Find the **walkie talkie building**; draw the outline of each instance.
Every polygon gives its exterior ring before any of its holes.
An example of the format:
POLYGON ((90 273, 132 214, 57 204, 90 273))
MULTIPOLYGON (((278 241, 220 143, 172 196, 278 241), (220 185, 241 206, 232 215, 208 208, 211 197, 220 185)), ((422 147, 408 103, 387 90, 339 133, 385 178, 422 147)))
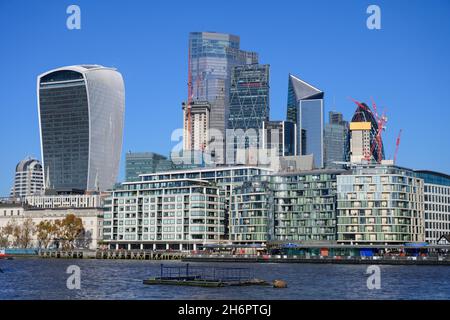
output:
POLYGON ((38 76, 37 83, 38 109, 41 140, 41 149, 44 174, 46 188, 68 193, 76 191, 97 190, 105 190, 113 186, 117 178, 121 153, 123 130, 125 97, 123 80, 121 74, 114 69, 96 65, 79 65, 59 68, 44 73, 38 76))

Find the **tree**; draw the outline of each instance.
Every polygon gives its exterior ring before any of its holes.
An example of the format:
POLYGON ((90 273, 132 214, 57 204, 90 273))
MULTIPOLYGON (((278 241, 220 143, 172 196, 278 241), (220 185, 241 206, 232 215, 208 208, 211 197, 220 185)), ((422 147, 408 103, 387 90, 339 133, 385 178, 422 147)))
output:
POLYGON ((31 218, 26 218, 21 225, 19 225, 14 222, 13 223, 13 231, 14 245, 18 247, 24 248, 28 248, 32 243, 32 238, 35 232, 35 225, 32 220, 31 218))
POLYGON ((21 244, 23 248, 27 248, 31 246, 33 239, 33 235, 35 234, 36 228, 36 227, 32 219, 30 217, 26 219, 25 220, 21 226, 21 244))
POLYGON ((56 233, 56 225, 52 221, 44 220, 43 220, 36 226, 37 239, 39 242, 41 247, 45 248, 44 249, 48 248, 48 247, 56 233))
POLYGON ((1 227, 3 228, 0 228, 0 248, 5 248, 9 246, 9 237, 5 232, 5 227, 1 227))
POLYGON ((0 236, 2 243, 0 246, 7 247, 8 247, 11 245, 10 240, 9 240, 12 235, 13 237, 14 225, 14 221, 9 221, 5 226, 1 228, 1 236, 0 236))
POLYGON ((61 239, 64 240, 64 246, 67 248, 73 248, 75 240, 76 240, 84 233, 84 229, 82 219, 77 217, 73 214, 68 214, 63 220, 59 221, 55 221, 60 229, 59 234, 61 235, 61 239))

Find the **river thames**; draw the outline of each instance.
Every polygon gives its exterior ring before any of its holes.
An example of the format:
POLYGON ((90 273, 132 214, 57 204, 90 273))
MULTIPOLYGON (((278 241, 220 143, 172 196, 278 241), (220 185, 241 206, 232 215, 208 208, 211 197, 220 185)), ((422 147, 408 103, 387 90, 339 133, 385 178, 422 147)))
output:
MULTIPOLYGON (((319 299, 450 299, 450 266, 395 266, 381 265, 381 288, 369 290, 367 286, 367 280, 370 275, 366 274, 367 265, 300 264, 210 263, 189 263, 193 266, 240 267, 251 268, 257 278, 269 281, 280 278, 288 282, 288 289, 275 289, 269 286, 206 288, 178 286, 150 286, 142 284, 143 279, 158 275, 161 263, 156 261, 114 260, 78 260, 23 258, 12 260, 0 260, 0 299, 146 299, 175 299, 184 300, 207 299, 288 299, 292 300, 319 299), (77 265, 81 271, 81 288, 72 290, 67 289, 67 280, 70 275, 65 272, 70 265, 77 265)), ((164 265, 185 266, 185 262, 164 262, 164 265)))

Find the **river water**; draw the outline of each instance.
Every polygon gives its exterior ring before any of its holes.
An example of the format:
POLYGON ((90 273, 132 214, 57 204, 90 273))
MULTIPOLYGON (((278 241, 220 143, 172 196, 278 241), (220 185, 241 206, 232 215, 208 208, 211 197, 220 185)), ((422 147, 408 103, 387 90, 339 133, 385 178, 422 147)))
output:
MULTIPOLYGON (((288 289, 275 289, 271 287, 240 287, 206 288, 178 286, 151 286, 142 284, 143 279, 158 275, 161 262, 151 261, 119 260, 78 260, 23 258, 12 260, 0 260, 0 299, 178 299, 182 300, 195 299, 364 299, 450 299, 450 266, 380 266, 381 276, 381 288, 368 290, 367 281, 370 275, 366 274, 367 266, 357 265, 307 264, 201 263, 189 263, 193 266, 240 267, 251 268, 257 278, 269 281, 280 278, 288 282, 288 289), (66 273, 69 265, 77 265, 81 271, 81 288, 72 290, 67 288, 67 280, 70 275, 66 273)), ((165 265, 184 266, 185 262, 164 262, 165 265)))

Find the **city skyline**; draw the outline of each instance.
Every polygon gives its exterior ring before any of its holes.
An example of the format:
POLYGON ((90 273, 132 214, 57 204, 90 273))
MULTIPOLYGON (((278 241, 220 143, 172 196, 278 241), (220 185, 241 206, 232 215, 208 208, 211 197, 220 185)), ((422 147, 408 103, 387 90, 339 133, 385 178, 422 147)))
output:
MULTIPOLYGON (((330 61, 319 57, 312 63, 306 59, 318 53, 315 49, 305 53, 306 57, 302 58, 301 54, 285 53, 291 58, 280 68, 282 58, 274 56, 274 52, 266 47, 262 37, 263 31, 249 31, 244 28, 241 32, 230 24, 211 23, 212 27, 197 25, 191 25, 179 28, 179 37, 176 46, 182 50, 174 52, 172 57, 182 72, 177 76, 176 85, 170 83, 170 79, 165 78, 164 70, 159 70, 147 82, 145 75, 153 70, 147 67, 139 68, 123 59, 119 58, 100 49, 93 54, 79 54, 78 58, 69 54, 65 58, 32 59, 26 63, 30 69, 18 68, 17 75, 12 76, 10 83, 6 84, 4 79, 0 80, 3 87, 12 89, 3 91, 1 95, 6 107, 2 109, 2 119, 7 119, 7 114, 11 113, 12 118, 17 111, 26 128, 12 126, 4 120, 2 124, 2 134, 6 137, 6 130, 25 129, 14 135, 13 141, 5 141, 7 153, 1 159, 2 171, 0 175, 0 190, 3 195, 7 195, 13 181, 14 167, 18 161, 28 155, 32 155, 42 160, 39 148, 39 136, 36 106, 35 90, 29 90, 29 82, 35 82, 37 75, 45 71, 67 65, 79 64, 83 62, 114 66, 120 70, 124 76, 127 93, 124 135, 124 142, 120 167, 119 180, 123 180, 124 156, 127 150, 157 152, 167 156, 176 142, 170 142, 170 134, 172 130, 182 127, 179 105, 187 97, 187 41, 189 32, 214 29, 220 32, 225 32, 239 35, 241 39, 241 50, 254 50, 259 53, 260 63, 271 65, 271 115, 271 119, 285 120, 286 100, 286 72, 295 74, 321 88, 326 93, 324 113, 332 110, 344 113, 344 119, 349 121, 354 110, 354 104, 348 99, 349 95, 356 99, 368 102, 372 96, 382 107, 387 105, 387 113, 390 118, 384 140, 386 147, 386 157, 392 158, 395 145, 395 138, 400 128, 405 129, 399 154, 399 165, 420 169, 427 169, 449 173, 450 169, 447 159, 450 150, 440 147, 437 141, 445 140, 444 119, 449 110, 441 106, 440 101, 444 100, 447 94, 444 90, 439 90, 441 95, 437 97, 426 93, 419 94, 411 87, 406 88, 409 82, 399 82, 393 93, 391 87, 392 83, 390 77, 397 77, 401 80, 409 80, 395 73, 399 70, 393 64, 393 70, 389 70, 387 60, 382 60, 386 65, 379 70, 375 70, 376 66, 380 67, 380 61, 367 60, 363 62, 358 60, 352 68, 350 59, 346 59, 345 66, 330 65, 330 61), (427 124, 428 115, 405 114, 409 108, 419 114, 420 101, 428 103, 435 101, 437 109, 442 112, 438 120, 433 114, 433 122, 427 126, 432 132, 417 130, 419 119, 427 124), (144 119, 147 112, 154 112, 155 108, 159 108, 156 114, 165 120, 159 123, 151 118, 144 119), (345 83, 338 85, 333 82, 344 67, 348 69, 350 75, 340 76, 340 80, 345 83), (355 70, 364 76, 364 79, 349 80, 350 76, 355 74, 355 70), (156 86, 164 89, 162 95, 156 90, 147 89, 155 85, 156 81, 162 82, 156 86), (367 68, 365 74, 358 68, 368 65, 367 61, 374 64, 375 68, 367 68), (25 86, 17 86, 17 78, 24 81, 25 86), (156 101, 156 107, 151 106, 148 101, 156 101), (8 104, 22 107, 9 109, 8 104), (148 137, 142 138, 142 132, 148 132, 148 137), (11 94, 20 90, 20 97, 11 94), (147 95, 137 91, 151 91, 147 95), (405 93, 409 93, 409 98, 405 100, 405 93), (180 116, 170 117, 175 112, 180 116), (318 66, 322 68, 319 72, 315 70, 318 66), (24 139, 23 134, 32 138, 24 139), (424 151, 418 154, 417 148, 424 151), (98 58, 104 54, 106 59, 98 58), (419 138, 429 141, 424 143, 419 138), (169 81, 161 81, 160 77, 169 81), (416 95, 411 97, 411 91, 416 95), (144 79, 138 78, 144 75, 144 79), (435 138, 436 142, 430 141, 435 138), (133 76, 137 77, 137 82, 133 76), (166 99, 162 100, 163 95, 166 99)), ((349 14, 353 15, 360 14, 360 20, 350 24, 352 28, 360 28, 355 31, 365 34, 353 34, 352 41, 364 36, 378 45, 387 34, 389 39, 393 40, 393 36, 389 29, 396 15, 401 14, 401 4, 390 5, 381 3, 381 8, 386 8, 383 29, 379 31, 371 31, 365 28, 365 9, 362 4, 357 12, 358 6, 349 8, 349 14)), ((75 44, 65 43, 70 49, 70 45, 79 45, 84 37, 90 38, 91 44, 95 44, 91 35, 82 34, 88 28, 92 33, 92 25, 89 26, 89 12, 98 12, 99 6, 81 1, 80 5, 86 21, 80 31, 68 31, 61 22, 61 30, 53 31, 57 34, 62 33, 75 44), (70 32, 80 32, 75 34, 70 32)), ((419 81, 421 86, 426 85, 435 88, 444 88, 449 73, 444 71, 449 68, 449 61, 442 61, 442 68, 441 81, 430 83, 419 81)), ((65 18, 64 12, 65 4, 50 6, 49 12, 61 12, 60 20, 64 22, 65 18)), ((402 50, 407 44, 403 43, 403 47, 393 49, 399 58, 393 61, 405 68, 404 62, 400 61, 402 50)), ((432 43, 436 46, 441 47, 443 57, 450 48, 434 39, 432 43)), ((429 64, 433 65, 436 61, 416 65, 425 69, 429 64)), ((9 17, 0 19, 2 24, 14 18, 14 14, 9 17)), ((97 21, 92 21, 93 25, 100 32, 102 28, 97 21)), ((328 13, 323 14, 336 23, 337 19, 328 13)), ((143 32, 148 32, 150 38, 152 30, 144 28, 143 32)), ((411 10, 415 15, 420 14, 412 6, 411 10)), ((118 10, 120 6, 114 4, 112 8, 118 10)), ((6 49, 6 60, 11 52, 6 49)), ((368 52, 363 52, 370 57, 374 53, 368 52)), ((1 4, 0 7, 7 7, 11 4, 1 4)), ((320 8, 324 6, 322 2, 316 6, 320 8)), ((300 6, 315 6, 310 4, 301 4, 300 6)), ((327 30, 329 39, 332 30, 327 30)), ((341 55, 345 53, 338 50, 337 53, 341 55)), ((12 40, 7 36, 5 41, 12 40)), ((419 28, 416 24, 411 28, 419 28)), ((130 54, 130 60, 135 55, 130 54)), ((427 35, 423 30, 422 36, 427 35)), ((119 14, 113 10, 112 14, 119 14)), ((133 28, 124 28, 131 31, 133 28)), ((333 7, 330 3, 326 6, 333 7)), ((425 28, 430 26, 420 25, 425 28)), ((165 61, 170 61, 168 56, 165 61)), ((406 31, 400 27, 402 32, 406 31)), ((414 51, 410 54, 414 56, 414 51)), ((384 59, 388 58, 387 54, 384 59)))

